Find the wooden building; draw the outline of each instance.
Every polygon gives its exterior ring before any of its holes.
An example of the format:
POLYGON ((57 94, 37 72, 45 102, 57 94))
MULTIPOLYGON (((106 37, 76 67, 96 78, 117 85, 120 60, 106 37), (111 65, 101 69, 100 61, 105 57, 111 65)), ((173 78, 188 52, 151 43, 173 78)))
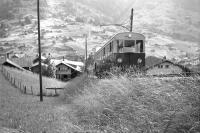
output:
POLYGON ((68 81, 70 79, 74 78, 81 73, 82 73, 81 70, 77 69, 77 67, 75 67, 67 63, 63 62, 62 62, 56 65, 56 78, 61 80, 64 81, 68 81))
POLYGON ((158 75, 169 75, 167 76, 172 75, 189 75, 191 74, 191 70, 186 67, 172 62, 168 60, 163 60, 163 61, 159 63, 149 67, 146 70, 146 74, 149 75, 153 75, 151 76, 158 75))

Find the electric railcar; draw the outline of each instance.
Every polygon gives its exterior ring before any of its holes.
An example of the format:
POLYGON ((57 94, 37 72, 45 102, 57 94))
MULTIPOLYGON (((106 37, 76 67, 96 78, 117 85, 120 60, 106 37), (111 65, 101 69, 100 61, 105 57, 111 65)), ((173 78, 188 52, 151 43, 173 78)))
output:
POLYGON ((114 66, 123 67, 136 66, 140 68, 144 67, 145 65, 145 36, 141 34, 137 33, 129 32, 121 32, 123 33, 119 33, 114 36, 102 47, 94 54, 94 71, 96 75, 106 70, 108 70, 112 67, 114 66))

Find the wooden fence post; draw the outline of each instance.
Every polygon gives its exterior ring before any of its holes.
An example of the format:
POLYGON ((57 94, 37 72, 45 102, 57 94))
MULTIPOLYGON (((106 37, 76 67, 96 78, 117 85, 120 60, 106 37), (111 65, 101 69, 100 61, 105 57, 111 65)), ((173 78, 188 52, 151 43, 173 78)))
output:
POLYGON ((15 81, 15 77, 14 79, 14 83, 13 83, 16 88, 15 81))
POLYGON ((22 84, 23 83, 19 82, 19 87, 21 91, 22 89, 22 84))
POLYGON ((33 96, 33 89, 31 85, 31 92, 33 96))
POLYGON ((55 88, 55 95, 57 95, 57 92, 55 88))
POLYGON ((24 92, 26 95, 26 86, 24 86, 24 92))

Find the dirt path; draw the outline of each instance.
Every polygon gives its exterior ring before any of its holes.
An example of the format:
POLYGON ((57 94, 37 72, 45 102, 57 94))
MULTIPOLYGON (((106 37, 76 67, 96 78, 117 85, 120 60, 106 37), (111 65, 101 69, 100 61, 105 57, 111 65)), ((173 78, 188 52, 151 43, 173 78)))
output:
MULTIPOLYGON (((49 133, 59 131, 59 132, 63 132, 68 130, 68 128, 73 126, 70 122, 70 115, 72 110, 71 105, 67 105, 63 103, 62 102, 59 98, 48 98, 44 97, 44 102, 39 102, 39 97, 27 95, 22 94, 19 90, 11 85, 4 77, 0 71, 0 127, 5 127, 11 129, 16 129, 34 133, 45 131, 49 133)), ((0 133, 1 131, 4 128, 0 128, 0 133)))

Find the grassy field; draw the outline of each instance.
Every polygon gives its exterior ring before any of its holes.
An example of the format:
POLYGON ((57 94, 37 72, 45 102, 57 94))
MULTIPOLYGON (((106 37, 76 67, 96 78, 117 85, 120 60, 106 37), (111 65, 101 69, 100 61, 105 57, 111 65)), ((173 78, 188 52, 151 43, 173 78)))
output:
POLYGON ((10 83, 0 75, 0 127, 5 127, 24 131, 32 133, 83 133, 87 131, 90 133, 104 132, 115 133, 191 133, 200 133, 200 88, 200 77, 174 78, 155 78, 151 77, 137 78, 124 75, 118 76, 113 76, 108 79, 102 79, 88 78, 87 75, 83 75, 72 80, 66 84, 64 92, 60 97, 48 98, 50 97, 45 97, 44 102, 39 102, 39 97, 22 94, 18 89, 10 85, 10 83))
MULTIPOLYGON (((39 95, 40 88, 39 85, 39 75, 37 74, 35 74, 29 71, 21 71, 11 68, 7 67, 3 67, 5 68, 3 69, 6 76, 7 76, 7 72, 9 76, 8 77, 11 82, 11 76, 12 78, 12 83, 15 82, 15 86, 18 88, 20 88, 24 93, 24 88, 26 85, 26 93, 28 94, 39 95)), ((53 78, 44 77, 42 78, 43 82, 43 94, 49 96, 55 95, 55 90, 48 90, 45 88, 64 88, 62 87, 66 86, 66 82, 62 82, 53 78)), ((59 93, 58 89, 57 92, 59 93)))
POLYGON ((71 95, 75 95, 74 100, 65 98, 67 102, 72 102, 76 107, 75 117, 78 125, 84 129, 91 130, 97 130, 116 133, 160 133, 199 133, 200 131, 200 77, 174 78, 155 78, 151 77, 147 78, 136 78, 124 76, 113 76, 112 78, 100 80, 95 79, 84 81, 79 78, 72 86, 78 84, 78 89, 81 85, 81 92, 69 90, 66 90, 66 94, 71 95))

